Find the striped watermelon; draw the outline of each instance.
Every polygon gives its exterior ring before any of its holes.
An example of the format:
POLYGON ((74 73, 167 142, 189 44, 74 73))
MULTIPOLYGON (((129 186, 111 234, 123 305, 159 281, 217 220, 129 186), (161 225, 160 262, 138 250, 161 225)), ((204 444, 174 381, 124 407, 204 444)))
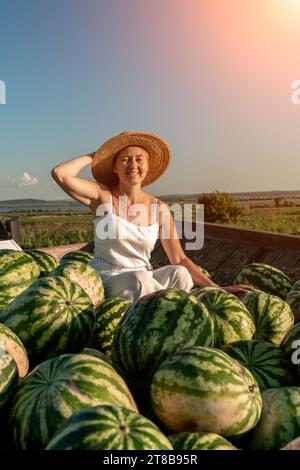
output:
POLYGON ((197 300, 206 306, 214 321, 214 328, 215 336, 214 341, 215 347, 220 347, 225 344, 242 339, 250 339, 253 337, 255 330, 255 326, 252 318, 249 312, 245 306, 236 296, 225 291, 219 288, 207 287, 193 290, 193 294, 199 299, 197 300))
POLYGON ((60 264, 64 264, 65 262, 76 261, 86 264, 94 257, 93 253, 91 253, 87 251, 81 250, 77 250, 79 251, 71 251, 62 256, 60 260, 60 264))
MULTIPOLYGON (((196 264, 195 265, 201 273, 202 273, 210 279, 212 279, 211 274, 204 268, 196 264)), ((191 289, 190 293, 193 294, 194 289, 198 289, 199 290, 200 288, 201 287, 195 284, 194 285, 192 289, 191 289)))
POLYGON ((235 280, 235 284, 249 284, 260 290, 264 291, 264 292, 278 296, 285 300, 288 293, 292 287, 292 283, 289 277, 282 272, 278 269, 272 266, 266 264, 258 263, 253 263, 244 267, 239 274, 235 280))
POLYGON ((17 365, 15 361, 11 355, 4 349, 3 350, 0 345, 0 410, 8 401, 11 397, 19 382, 19 378, 17 365))
POLYGON ((101 279, 98 273, 92 268, 78 261, 71 261, 69 262, 65 261, 64 263, 58 266, 47 275, 50 276, 61 276, 65 277, 71 281, 79 284, 86 293, 90 298, 95 308, 103 302, 104 298, 104 287, 101 279))
POLYGON ((170 288, 146 295, 134 303, 129 308, 116 329, 112 349, 112 358, 114 366, 123 374, 136 378, 145 383, 150 383, 153 375, 160 364, 172 353, 181 348, 192 345, 211 345, 213 338, 213 323, 204 304, 200 304, 194 296, 180 289, 170 288))
POLYGON ((47 273, 53 270, 59 264, 55 257, 46 252, 38 250, 33 249, 25 250, 25 252, 29 254, 32 257, 39 267, 40 271, 40 277, 42 277, 47 273))
POLYGON ((300 280, 298 280, 293 286, 287 296, 286 301, 290 306, 293 312, 295 320, 295 324, 296 323, 300 322, 300 280))
POLYGON ((268 342, 260 340, 253 340, 249 341, 241 340, 226 345, 222 347, 223 351, 236 360, 251 371, 259 386, 261 391, 270 388, 293 384, 293 378, 289 368, 290 366, 289 362, 283 357, 283 353, 279 348, 268 342))
POLYGON ((278 297, 260 291, 254 290, 245 294, 242 299, 247 308, 250 312, 254 320, 256 331, 255 338, 265 340, 279 346, 285 333, 294 325, 294 317, 291 308, 285 301, 278 297))
POLYGON ((199 269, 198 270, 210 279, 212 278, 210 273, 204 268, 196 264, 195 266, 199 269))
POLYGON ((112 365, 112 363, 111 358, 104 353, 96 349, 88 347, 87 347, 83 349, 81 353, 84 354, 91 355, 91 356, 99 358, 103 360, 109 364, 112 365))
POLYGON ((23 344, 17 335, 10 329, 3 324, 0 323, 0 351, 5 351, 10 354, 13 358, 15 360, 20 378, 24 378, 28 372, 29 368, 29 363, 26 350, 23 344))
POLYGON ((109 364, 98 358, 83 354, 65 354, 48 360, 37 366, 25 379, 17 391, 12 400, 10 416, 10 427, 15 444, 18 449, 41 449, 46 446, 61 424, 77 411, 86 407, 107 404, 124 407, 137 412, 135 403, 124 381, 109 364))
POLYGON ((194 432, 198 431, 215 433, 224 436, 237 436, 253 428, 257 423, 260 417, 262 404, 261 396, 258 385, 250 371, 222 351, 212 348, 195 346, 183 349, 171 355, 160 366, 155 373, 151 386, 151 394, 152 406, 159 419, 164 423, 167 428, 174 432, 194 432))
POLYGON ((79 352, 91 339, 95 322, 95 313, 89 298, 80 286, 63 277, 43 277, 16 298, 13 302, 0 312, 0 322, 13 330, 19 337, 25 346, 30 358, 39 361, 66 352, 79 352))
POLYGON ((79 411, 70 418, 63 424, 47 446, 47 450, 171 450, 172 447, 169 441, 152 422, 141 415, 127 409, 108 405, 89 407, 79 411))
POLYGON ((2 249, 0 252, 0 310, 4 308, 8 305, 21 293, 39 278, 40 271, 38 266, 31 256, 24 252, 10 249, 2 249))
POLYGON ((279 449, 295 438, 300 435, 300 387, 292 386, 294 387, 288 387, 274 388, 266 390, 262 393, 263 405, 261 418, 253 434, 251 442, 251 448, 261 450, 272 450, 279 449))
POLYGON ((211 279, 211 274, 204 268, 198 265, 195 265, 202 273, 210 279, 211 279))
POLYGON ((131 304, 130 301, 122 298, 112 297, 104 301, 101 305, 96 308, 96 323, 91 346, 102 351, 107 355, 111 355, 111 349, 115 330, 121 319, 131 304))
POLYGON ((8 328, 4 325, 0 323, 0 409, 8 402, 19 382, 19 378, 23 378, 27 374, 29 367, 28 357, 25 349, 19 338, 8 328))
POLYGON ((169 436, 169 440, 173 446, 174 450, 180 451, 183 450, 237 450, 237 448, 231 444, 231 443, 221 436, 214 433, 196 432, 191 433, 189 432, 183 432, 169 436))

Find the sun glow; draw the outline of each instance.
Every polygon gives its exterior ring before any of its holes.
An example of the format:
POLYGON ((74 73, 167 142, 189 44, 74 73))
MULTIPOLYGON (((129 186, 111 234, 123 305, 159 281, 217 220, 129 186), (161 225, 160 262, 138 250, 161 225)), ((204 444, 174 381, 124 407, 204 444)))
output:
POLYGON ((282 14, 291 15, 296 15, 298 18, 300 15, 300 1, 298 0, 271 0, 270 4, 270 8, 274 8, 274 10, 277 9, 279 13, 281 12, 282 14))

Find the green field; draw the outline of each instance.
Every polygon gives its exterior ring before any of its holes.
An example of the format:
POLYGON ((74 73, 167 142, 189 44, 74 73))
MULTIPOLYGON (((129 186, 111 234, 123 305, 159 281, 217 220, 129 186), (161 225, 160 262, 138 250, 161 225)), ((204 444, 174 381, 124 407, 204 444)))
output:
POLYGON ((264 208, 246 209, 244 214, 238 218, 236 222, 229 224, 241 227, 242 228, 247 228, 262 231, 274 232, 293 235, 300 235, 300 208, 295 208, 284 207, 280 208, 264 208))
MULTIPOLYGON (((7 213, 0 215, 0 220, 3 222, 13 216, 18 215, 21 226, 21 242, 20 244, 23 249, 64 245, 75 243, 90 243, 93 239, 93 231, 92 216, 86 212, 72 211, 55 212, 35 211, 25 212, 21 211, 19 212, 7 213)), ((279 208, 275 206, 274 199, 239 200, 238 203, 243 209, 243 213, 236 222, 231 221, 228 225, 233 225, 238 227, 271 232, 296 235, 300 235, 300 199, 282 200, 279 208)), ((182 200, 173 201, 167 201, 170 205, 176 202, 182 204, 182 200)), ((195 202, 194 200, 184 200, 185 204, 195 202)))

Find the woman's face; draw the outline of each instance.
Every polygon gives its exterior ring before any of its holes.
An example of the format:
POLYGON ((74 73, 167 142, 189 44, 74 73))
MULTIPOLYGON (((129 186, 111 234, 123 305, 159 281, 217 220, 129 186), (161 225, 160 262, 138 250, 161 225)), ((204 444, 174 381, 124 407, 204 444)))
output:
POLYGON ((133 184, 142 183, 147 174, 149 168, 148 159, 148 154, 146 150, 141 147, 135 146, 128 146, 120 151, 116 158, 113 166, 113 170, 118 176, 120 181, 133 184))

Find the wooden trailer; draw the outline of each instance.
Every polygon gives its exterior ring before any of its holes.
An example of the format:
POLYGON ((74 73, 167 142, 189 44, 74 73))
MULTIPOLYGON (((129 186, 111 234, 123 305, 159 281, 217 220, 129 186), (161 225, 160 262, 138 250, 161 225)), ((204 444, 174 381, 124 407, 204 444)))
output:
MULTIPOLYGON (((252 262, 266 263, 279 268, 294 280, 300 278, 300 236, 287 235, 275 233, 241 229, 236 227, 205 223, 203 228, 204 236, 203 248, 196 250, 186 250, 187 241, 191 243, 190 235, 195 232, 197 228, 196 223, 191 222, 187 230, 182 230, 183 236, 180 241, 185 252, 195 263, 205 268, 211 273, 214 280, 222 285, 231 284, 243 266, 252 262)), ((82 243, 73 245, 44 248, 39 248, 52 254, 58 259, 69 251, 82 249, 93 252, 93 243, 87 244, 82 243)), ((169 263, 159 239, 152 253, 151 261, 154 268, 163 266, 169 263)), ((182 221, 176 221, 176 225, 178 229, 182 221)))

